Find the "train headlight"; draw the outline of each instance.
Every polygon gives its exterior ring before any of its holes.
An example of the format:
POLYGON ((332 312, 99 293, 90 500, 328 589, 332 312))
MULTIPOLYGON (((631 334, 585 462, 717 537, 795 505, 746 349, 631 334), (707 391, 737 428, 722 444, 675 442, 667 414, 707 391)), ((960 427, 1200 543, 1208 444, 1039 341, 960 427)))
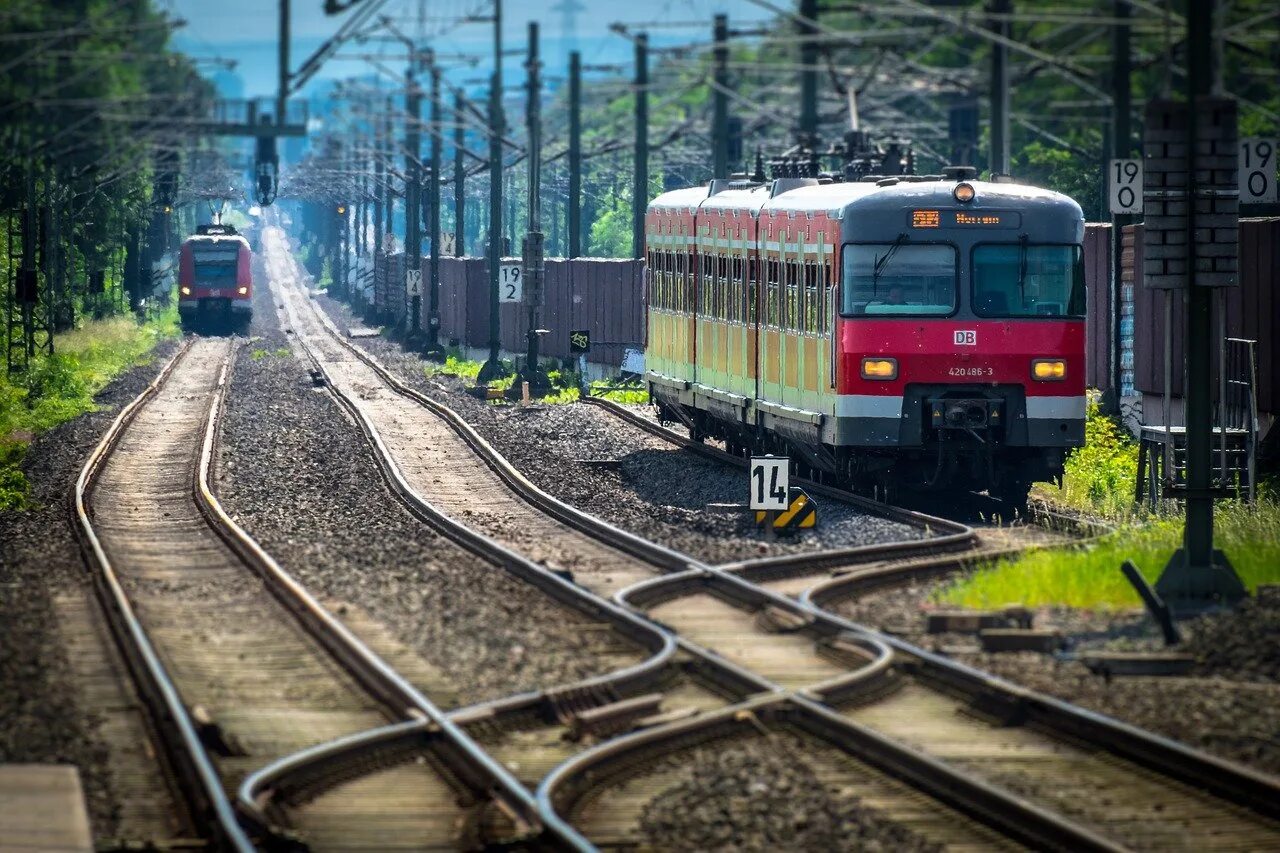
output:
POLYGON ((975 188, 969 183, 961 182, 953 189, 953 196, 957 202, 966 203, 971 202, 974 198, 976 194, 975 188))
POLYGON ((242 286, 238 288, 238 295, 244 296, 248 294, 249 290, 248 286, 242 286))
POLYGON ((187 286, 182 286, 180 289, 182 295, 187 296, 191 295, 191 288, 187 286))
POLYGON ((884 380, 892 380, 897 378, 898 372, 898 365, 896 359, 890 358, 863 358, 861 364, 861 375, 863 379, 884 380))
POLYGON ((1034 379, 1041 381, 1056 381, 1063 380, 1066 375, 1066 362, 1058 359, 1033 359, 1032 364, 1032 375, 1034 379))

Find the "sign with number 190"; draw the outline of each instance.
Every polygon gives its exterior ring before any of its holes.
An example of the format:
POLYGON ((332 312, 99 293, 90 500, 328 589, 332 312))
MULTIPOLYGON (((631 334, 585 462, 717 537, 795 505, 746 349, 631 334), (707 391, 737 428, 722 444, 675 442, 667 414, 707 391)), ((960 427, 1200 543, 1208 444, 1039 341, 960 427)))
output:
POLYGON ((1239 198, 1241 203, 1275 203, 1278 197, 1277 188, 1277 167, 1276 163, 1277 145, 1275 140, 1258 138, 1241 139, 1238 162, 1239 198))

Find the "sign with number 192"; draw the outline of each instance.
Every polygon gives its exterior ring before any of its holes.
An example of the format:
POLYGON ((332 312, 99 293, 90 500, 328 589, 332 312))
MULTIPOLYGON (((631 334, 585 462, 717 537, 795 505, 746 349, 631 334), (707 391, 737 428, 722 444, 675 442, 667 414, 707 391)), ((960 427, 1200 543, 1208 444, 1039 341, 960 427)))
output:
POLYGON ((766 456, 750 458, 750 488, 749 509, 783 511, 787 509, 789 504, 789 461, 787 457, 766 456))
POLYGON ((511 302, 523 302, 523 284, 522 269, 520 264, 502 264, 499 268, 499 301, 504 303, 511 302))

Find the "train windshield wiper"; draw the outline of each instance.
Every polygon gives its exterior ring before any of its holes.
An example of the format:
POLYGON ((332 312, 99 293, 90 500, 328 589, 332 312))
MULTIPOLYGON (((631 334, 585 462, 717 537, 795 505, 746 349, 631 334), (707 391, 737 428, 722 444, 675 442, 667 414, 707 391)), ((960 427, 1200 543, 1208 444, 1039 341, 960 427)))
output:
POLYGON ((901 233, 890 247, 884 256, 878 256, 874 263, 872 281, 872 290, 873 296, 877 291, 877 284, 879 276, 884 268, 908 239, 907 233, 901 233))

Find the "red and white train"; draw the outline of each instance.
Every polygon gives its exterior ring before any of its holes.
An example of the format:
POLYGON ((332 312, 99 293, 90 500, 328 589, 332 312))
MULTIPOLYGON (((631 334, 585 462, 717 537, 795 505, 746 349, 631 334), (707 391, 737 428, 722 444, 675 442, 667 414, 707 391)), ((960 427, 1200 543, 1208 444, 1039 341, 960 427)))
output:
POLYGON ((198 226, 197 233, 185 240, 181 246, 179 264, 179 313, 184 323, 205 320, 229 321, 246 327, 252 317, 252 257, 248 241, 229 225, 214 224, 198 226))
POLYGON ((1032 481, 1060 478, 1066 451, 1085 442, 1083 218, 1080 207, 1067 196, 1025 185, 976 181, 962 168, 944 178, 908 176, 847 183, 783 178, 761 185, 724 183, 663 193, 650 204, 646 218, 648 306, 646 353, 647 385, 663 419, 687 424, 692 435, 721 438, 734 452, 782 451, 813 470, 857 486, 981 491, 1022 504, 1032 481))

